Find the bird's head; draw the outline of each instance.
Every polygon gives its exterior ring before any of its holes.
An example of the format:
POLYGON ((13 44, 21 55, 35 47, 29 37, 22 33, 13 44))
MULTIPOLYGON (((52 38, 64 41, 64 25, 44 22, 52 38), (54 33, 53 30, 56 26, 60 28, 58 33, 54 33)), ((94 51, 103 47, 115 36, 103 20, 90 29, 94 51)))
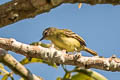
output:
POLYGON ((48 40, 54 35, 54 32, 58 29, 54 27, 48 27, 50 28, 46 28, 43 32, 42 34, 43 36, 40 40, 40 41, 45 39, 48 40))

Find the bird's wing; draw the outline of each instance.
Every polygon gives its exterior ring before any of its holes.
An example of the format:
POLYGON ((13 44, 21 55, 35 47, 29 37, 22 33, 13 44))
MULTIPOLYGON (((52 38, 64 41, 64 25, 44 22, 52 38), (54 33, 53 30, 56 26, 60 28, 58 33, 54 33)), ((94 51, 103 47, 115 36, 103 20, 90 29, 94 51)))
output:
POLYGON ((85 45, 86 46, 85 40, 81 37, 75 33, 68 29, 63 29, 64 33, 67 37, 71 37, 76 39, 82 44, 80 45, 85 45))

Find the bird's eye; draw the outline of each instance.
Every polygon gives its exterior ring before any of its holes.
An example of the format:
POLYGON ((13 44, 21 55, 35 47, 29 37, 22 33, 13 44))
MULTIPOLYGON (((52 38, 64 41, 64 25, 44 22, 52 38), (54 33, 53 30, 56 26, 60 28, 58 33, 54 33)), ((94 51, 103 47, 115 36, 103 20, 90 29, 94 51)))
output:
POLYGON ((47 32, 45 32, 44 35, 47 35, 47 32))
POLYGON ((45 30, 44 35, 47 35, 49 33, 46 31, 45 30))

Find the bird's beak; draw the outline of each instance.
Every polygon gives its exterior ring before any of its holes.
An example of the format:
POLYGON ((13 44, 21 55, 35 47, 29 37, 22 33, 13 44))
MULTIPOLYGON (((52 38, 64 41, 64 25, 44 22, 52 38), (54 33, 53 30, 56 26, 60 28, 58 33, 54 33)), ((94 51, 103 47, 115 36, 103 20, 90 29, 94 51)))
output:
POLYGON ((45 37, 44 36, 39 40, 42 41, 45 37))

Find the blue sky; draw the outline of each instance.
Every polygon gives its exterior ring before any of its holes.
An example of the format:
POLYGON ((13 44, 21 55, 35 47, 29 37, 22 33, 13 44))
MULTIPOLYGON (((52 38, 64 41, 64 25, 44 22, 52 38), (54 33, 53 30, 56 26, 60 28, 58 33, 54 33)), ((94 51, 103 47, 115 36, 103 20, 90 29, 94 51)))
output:
MULTIPOLYGON (((39 15, 34 18, 28 19, 23 20, 13 24, 7 26, 3 28, 0 28, 0 37, 10 38, 14 38, 19 41, 28 44, 37 41, 42 37, 42 32, 45 28, 50 27, 65 28, 70 29, 84 38, 88 47, 96 51, 97 51, 100 56, 109 57, 113 55, 114 54, 118 56, 116 57, 120 57, 120 45, 119 40, 120 42, 120 35, 119 37, 120 31, 120 6, 104 5, 96 5, 92 6, 85 4, 83 4, 82 8, 78 9, 78 4, 64 4, 60 6, 51 10, 50 12, 42 14, 39 15)), ((56 80, 56 77, 61 76, 63 76, 64 72, 60 66, 58 69, 56 69, 51 67, 45 64, 35 63, 33 64, 26 65, 27 68, 35 74, 40 76, 44 78, 46 80, 56 80)), ((102 71, 104 70, 92 69, 100 73, 106 77, 110 80, 119 80, 119 77, 120 73, 118 72, 102 71)), ((24 58, 23 56, 16 54, 12 52, 8 52, 18 60, 20 60, 24 58)), ((91 55, 85 52, 82 52, 82 55, 87 56, 91 56, 91 55)), ((4 3, 4 0, 0 0, 0 4, 4 3)), ((18 79, 20 77, 18 76, 14 76, 18 79)), ((46 42, 48 41, 44 41, 42 42, 46 42)))

